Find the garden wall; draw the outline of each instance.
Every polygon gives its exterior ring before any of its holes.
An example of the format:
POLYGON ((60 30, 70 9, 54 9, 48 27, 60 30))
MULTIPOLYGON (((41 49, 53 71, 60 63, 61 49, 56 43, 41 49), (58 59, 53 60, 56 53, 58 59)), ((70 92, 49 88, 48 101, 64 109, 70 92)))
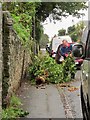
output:
POLYGON ((23 46, 21 41, 16 32, 14 31, 13 26, 13 21, 11 17, 9 12, 8 11, 4 11, 6 12, 3 12, 3 33, 2 37, 3 37, 2 41, 2 45, 3 49, 2 48, 3 54, 3 75, 2 73, 3 77, 3 87, 2 85, 3 91, 3 98, 4 100, 8 93, 10 95, 11 93, 16 91, 20 85, 22 81, 22 80, 25 76, 26 73, 25 73, 29 64, 31 61, 30 53, 29 52, 26 47, 23 46))

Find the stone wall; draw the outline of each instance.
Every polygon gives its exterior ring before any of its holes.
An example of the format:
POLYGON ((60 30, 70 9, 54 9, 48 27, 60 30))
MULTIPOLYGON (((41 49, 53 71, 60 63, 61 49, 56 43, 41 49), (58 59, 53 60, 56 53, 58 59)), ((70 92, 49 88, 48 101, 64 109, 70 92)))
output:
POLYGON ((25 74, 25 72, 28 66, 31 61, 30 54, 27 48, 25 48, 22 44, 20 39, 15 31, 14 32, 13 26, 13 22, 9 12, 7 11, 8 12, 3 12, 3 44, 2 42, 3 48, 3 87, 2 85, 3 89, 3 96, 4 100, 6 97, 8 92, 8 95, 11 95, 11 93, 16 91, 20 85, 25 74), (6 86, 4 85, 5 83, 6 85, 6 86), (5 90, 6 88, 6 92, 5 90))
POLYGON ((2 4, 0 2, 0 117, 1 119, 2 107, 2 4))

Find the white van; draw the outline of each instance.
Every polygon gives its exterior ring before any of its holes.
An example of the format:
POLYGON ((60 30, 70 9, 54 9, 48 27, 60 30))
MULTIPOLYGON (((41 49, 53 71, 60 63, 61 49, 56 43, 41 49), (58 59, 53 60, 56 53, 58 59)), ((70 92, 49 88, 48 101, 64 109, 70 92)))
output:
POLYGON ((66 40, 70 43, 72 43, 72 40, 70 36, 66 35, 67 36, 57 36, 52 39, 51 44, 51 55, 54 59, 55 58, 56 52, 59 45, 62 44, 62 40, 66 40))

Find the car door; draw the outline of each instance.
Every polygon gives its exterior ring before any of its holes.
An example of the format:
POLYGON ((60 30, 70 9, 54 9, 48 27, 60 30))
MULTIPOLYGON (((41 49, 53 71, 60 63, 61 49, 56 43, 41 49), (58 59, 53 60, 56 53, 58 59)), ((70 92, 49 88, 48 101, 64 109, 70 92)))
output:
POLYGON ((88 82, 88 92, 89 102, 90 104, 90 29, 88 35, 88 36, 86 44, 86 51, 85 49, 86 53, 85 54, 86 58, 85 59, 88 63, 88 71, 87 69, 88 74, 87 72, 88 78, 87 76, 88 82))
MULTIPOLYGON (((83 81, 82 82, 83 83, 83 92, 84 92, 84 96, 87 101, 87 94, 89 98, 89 101, 90 101, 90 30, 89 29, 88 36, 87 36, 87 40, 86 40, 86 48, 85 48, 85 59, 82 66, 82 79, 83 81)), ((90 103, 90 102, 89 102, 90 103)))
POLYGON ((89 72, 88 67, 88 60, 85 59, 82 66, 82 83, 84 96, 85 100, 88 93, 88 70, 89 72))

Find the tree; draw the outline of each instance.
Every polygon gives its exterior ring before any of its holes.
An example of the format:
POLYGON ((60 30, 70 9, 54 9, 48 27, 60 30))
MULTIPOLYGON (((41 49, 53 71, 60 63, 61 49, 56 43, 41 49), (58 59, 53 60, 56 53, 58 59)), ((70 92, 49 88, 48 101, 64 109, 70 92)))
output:
POLYGON ((76 25, 76 29, 78 37, 78 39, 81 39, 83 30, 85 26, 84 22, 80 21, 82 22, 80 22, 76 25))
POLYGON ((79 10, 84 9, 88 8, 87 7, 85 4, 85 2, 35 2, 37 3, 33 2, 4 2, 3 7, 5 11, 5 9, 9 10, 9 11, 14 13, 17 14, 25 13, 30 15, 31 16, 35 15, 40 21, 45 21, 48 16, 51 19, 56 20, 60 20, 62 16, 67 17, 65 16, 71 15, 79 17, 81 17, 79 16, 83 14, 79 13, 79 10))
POLYGON ((25 25, 23 26, 28 26, 28 28, 30 31, 30 36, 32 36, 32 38, 36 39, 39 44, 40 36, 42 35, 36 33, 39 32, 38 29, 40 30, 38 24, 41 24, 39 23, 45 21, 48 16, 50 19, 51 20, 59 20, 63 17, 61 16, 67 17, 68 15, 72 15, 78 17, 79 17, 83 14, 79 13, 79 10, 84 9, 88 8, 87 7, 85 4, 85 2, 4 2, 3 5, 3 10, 7 10, 16 15, 19 16, 22 14, 22 18, 28 18, 26 19, 22 19, 21 23, 25 25), (29 16, 27 17, 24 16, 29 16))
POLYGON ((40 48, 45 48, 47 43, 49 43, 49 38, 47 34, 42 34, 42 36, 40 42, 40 48))
POLYGON ((68 33, 69 34, 70 34, 75 31, 75 25, 68 27, 68 31, 67 29, 68 33))
POLYGON ((40 6, 36 8, 36 15, 40 21, 45 21, 48 16, 52 21, 52 19, 55 20, 59 20, 63 17, 61 16, 68 17, 66 16, 71 15, 79 17, 83 14, 79 13, 79 10, 84 9, 88 8, 87 7, 85 4, 85 2, 41 2, 40 6))
POLYGON ((82 22, 79 22, 78 24, 68 27, 68 33, 71 37, 74 42, 76 42, 76 41, 81 39, 82 33, 83 30, 85 25, 84 26, 84 22, 80 21, 82 22))
POLYGON ((72 41, 76 42, 78 40, 78 36, 76 32, 77 31, 73 32, 71 35, 70 33, 70 37, 72 38, 72 41))
POLYGON ((62 30, 61 28, 58 32, 58 36, 64 36, 66 34, 66 30, 62 28, 62 30))

